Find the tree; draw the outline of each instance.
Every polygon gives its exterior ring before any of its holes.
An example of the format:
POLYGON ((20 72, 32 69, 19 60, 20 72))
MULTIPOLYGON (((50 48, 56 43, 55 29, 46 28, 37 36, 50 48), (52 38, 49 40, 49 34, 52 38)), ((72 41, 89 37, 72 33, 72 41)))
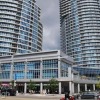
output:
POLYGON ((0 82, 0 90, 2 86, 2 82, 0 82))
POLYGON ((12 88, 14 88, 14 80, 13 80, 9 83, 11 83, 12 88))
POLYGON ((58 81, 55 79, 53 78, 49 80, 49 84, 47 86, 51 93, 55 93, 56 89, 57 91, 58 85, 58 81))
POLYGON ((97 88, 100 89, 100 83, 99 81, 96 85, 97 88))
POLYGON ((33 94, 33 92, 36 88, 36 86, 35 81, 34 83, 31 79, 28 85, 28 88, 31 94, 32 92, 33 94))
POLYGON ((100 76, 97 76, 97 79, 100 80, 100 76))

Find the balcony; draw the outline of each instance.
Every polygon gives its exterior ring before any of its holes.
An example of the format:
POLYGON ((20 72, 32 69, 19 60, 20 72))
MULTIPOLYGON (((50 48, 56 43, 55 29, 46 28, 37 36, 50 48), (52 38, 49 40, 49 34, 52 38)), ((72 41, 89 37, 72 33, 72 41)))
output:
POLYGON ((75 82, 84 83, 97 83, 97 81, 100 81, 100 76, 98 80, 98 77, 90 77, 82 76, 78 75, 80 76, 73 77, 73 81, 75 82))

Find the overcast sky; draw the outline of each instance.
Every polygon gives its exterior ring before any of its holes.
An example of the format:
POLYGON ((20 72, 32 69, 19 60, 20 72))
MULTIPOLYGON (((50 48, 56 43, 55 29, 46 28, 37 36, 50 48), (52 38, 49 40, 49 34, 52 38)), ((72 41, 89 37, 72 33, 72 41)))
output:
POLYGON ((60 48, 60 25, 59 10, 59 0, 36 0, 37 4, 41 9, 41 19, 43 26, 43 50, 56 50, 60 48))

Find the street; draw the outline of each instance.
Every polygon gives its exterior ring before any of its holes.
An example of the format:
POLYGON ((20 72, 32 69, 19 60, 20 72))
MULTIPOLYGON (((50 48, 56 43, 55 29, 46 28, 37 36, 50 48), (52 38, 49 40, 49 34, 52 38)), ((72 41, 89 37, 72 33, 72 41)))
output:
POLYGON ((6 96, 8 97, 0 97, 0 100, 2 99, 11 100, 61 100, 57 98, 58 99, 54 98, 47 98, 35 97, 10 97, 6 96))
MULTIPOLYGON (((49 97, 47 96, 45 97, 41 96, 43 97, 39 96, 10 96, 4 97, 6 96, 2 96, 1 95, 0 100, 2 99, 11 100, 60 100, 60 97, 49 97)), ((76 99, 79 100, 98 100, 96 99, 76 99)))

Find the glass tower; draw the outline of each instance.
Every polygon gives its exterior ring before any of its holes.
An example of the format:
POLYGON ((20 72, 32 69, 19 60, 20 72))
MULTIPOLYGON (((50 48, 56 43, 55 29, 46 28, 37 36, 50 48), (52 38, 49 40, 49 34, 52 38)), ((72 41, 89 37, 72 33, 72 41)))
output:
POLYGON ((37 5, 35 0, 0 0, 0 55, 11 55, 15 53, 26 53, 37 52, 42 50, 42 44, 43 32, 42 28, 43 29, 40 19, 40 15, 41 11, 39 7, 37 5))
POLYGON ((61 39, 61 50, 70 56, 73 57, 77 65, 84 67, 100 67, 100 0, 60 0, 60 15, 61 39))

